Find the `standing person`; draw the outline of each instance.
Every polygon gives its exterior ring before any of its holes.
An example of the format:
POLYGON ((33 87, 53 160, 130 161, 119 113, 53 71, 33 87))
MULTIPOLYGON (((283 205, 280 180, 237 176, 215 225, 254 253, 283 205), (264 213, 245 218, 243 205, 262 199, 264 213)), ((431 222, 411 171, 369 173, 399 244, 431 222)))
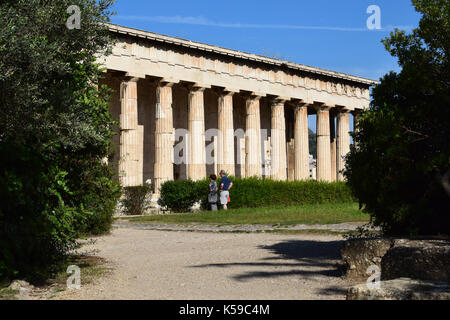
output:
POLYGON ((220 201, 222 206, 223 204, 223 209, 226 210, 228 209, 227 206, 229 198, 229 190, 231 189, 233 185, 231 181, 226 175, 225 171, 221 170, 219 174, 221 176, 220 191, 220 201))
POLYGON ((211 210, 214 211, 218 211, 217 203, 218 201, 218 188, 216 180, 217 180, 217 176, 213 174, 211 175, 210 176, 210 181, 209 188, 208 201, 211 207, 211 210))

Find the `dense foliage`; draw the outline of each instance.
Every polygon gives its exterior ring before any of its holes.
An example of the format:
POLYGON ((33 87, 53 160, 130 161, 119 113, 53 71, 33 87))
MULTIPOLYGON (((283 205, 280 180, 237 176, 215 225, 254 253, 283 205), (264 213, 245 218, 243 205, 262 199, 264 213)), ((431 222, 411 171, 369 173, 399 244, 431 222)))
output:
POLYGON ((359 131, 353 135, 357 145, 348 156, 346 174, 349 184, 366 212, 370 213, 375 224, 382 227, 385 233, 395 235, 421 235, 450 234, 450 191, 449 187, 450 167, 450 78, 450 71, 448 57, 450 46, 450 2, 446 0, 413 0, 416 10, 422 14, 419 27, 410 34, 397 30, 388 38, 383 41, 386 48, 398 61, 402 69, 399 73, 391 72, 383 77, 380 84, 373 89, 373 100, 370 110, 362 114, 359 120, 359 131))
POLYGON ((160 192, 160 198, 162 206, 166 207, 173 212, 188 212, 190 209, 199 199, 198 191, 196 186, 196 182, 189 180, 178 180, 176 181, 168 181, 162 184, 160 192))
POLYGON ((114 206, 120 194, 120 186, 111 180, 112 174, 101 160, 107 156, 114 125, 109 112, 107 101, 109 93, 106 87, 98 88, 94 85, 102 74, 94 57, 100 53, 106 54, 109 49, 110 40, 106 26, 100 23, 108 21, 111 0, 59 0, 55 1, 33 0, 8 0, 0 2, 0 195, 0 277, 29 276, 42 276, 49 265, 76 245, 76 237, 82 233, 100 233, 109 230, 114 206), (71 30, 65 26, 70 15, 66 9, 75 4, 81 9, 81 28, 71 30))
MULTIPOLYGON (((282 181, 275 181, 270 179, 248 178, 236 178, 232 177, 233 186, 230 192, 231 202, 228 207, 233 209, 244 208, 251 208, 275 206, 287 206, 313 204, 334 203, 345 203, 354 201, 351 191, 344 182, 336 182, 330 183, 311 180, 307 181, 294 181, 290 182, 282 181)), ((194 203, 201 201, 201 205, 203 209, 208 209, 209 205, 207 200, 209 180, 202 180, 197 182, 189 181, 170 181, 163 184, 161 191, 161 198, 164 205, 174 212, 188 212, 194 203)))
POLYGON ((121 202, 123 206, 125 215, 144 215, 145 211, 146 198, 150 193, 151 188, 146 185, 142 186, 137 186, 125 187, 123 188, 124 192, 124 197, 121 202))

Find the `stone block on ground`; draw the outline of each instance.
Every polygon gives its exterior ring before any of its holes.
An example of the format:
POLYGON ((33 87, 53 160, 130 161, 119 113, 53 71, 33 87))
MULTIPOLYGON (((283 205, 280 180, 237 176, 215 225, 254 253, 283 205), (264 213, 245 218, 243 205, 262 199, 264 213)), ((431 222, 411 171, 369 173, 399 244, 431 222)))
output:
POLYGON ((380 238, 371 238, 369 239, 350 239, 345 242, 344 243, 341 249, 341 254, 345 264, 346 272, 345 279, 357 281, 365 281, 369 276, 366 272, 369 267, 373 265, 380 267, 382 258, 391 247, 393 243, 393 240, 380 238))
POLYGON ((450 300, 450 284, 445 282, 434 281, 416 280, 408 278, 402 278, 398 279, 382 281, 381 280, 379 288, 369 288, 366 283, 361 284, 351 287, 348 291, 347 296, 347 300, 450 300))
POLYGON ((381 276, 381 280, 388 280, 405 277, 410 278, 423 280, 440 281, 450 282, 450 242, 438 240, 401 240, 396 240, 394 245, 385 255, 382 259, 381 266, 382 271, 381 276))

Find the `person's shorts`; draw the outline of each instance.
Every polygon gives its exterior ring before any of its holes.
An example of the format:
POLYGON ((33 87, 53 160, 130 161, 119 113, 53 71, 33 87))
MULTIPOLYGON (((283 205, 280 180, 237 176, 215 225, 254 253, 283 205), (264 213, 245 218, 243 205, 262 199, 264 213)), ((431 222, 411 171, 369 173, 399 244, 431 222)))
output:
POLYGON ((220 194, 220 201, 221 205, 224 205, 228 204, 229 192, 230 191, 221 191, 220 194))

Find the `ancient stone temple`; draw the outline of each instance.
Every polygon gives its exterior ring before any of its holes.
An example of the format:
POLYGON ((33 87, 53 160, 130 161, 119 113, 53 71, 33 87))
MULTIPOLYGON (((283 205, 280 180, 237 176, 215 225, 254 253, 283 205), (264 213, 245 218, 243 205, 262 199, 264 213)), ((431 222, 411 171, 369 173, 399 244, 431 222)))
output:
POLYGON ((201 179, 222 169, 238 177, 258 176, 281 180, 294 179, 308 179, 310 175, 309 164, 308 115, 317 114, 317 179, 328 181, 343 180, 341 171, 344 167, 344 156, 350 151, 349 114, 357 115, 360 111, 369 107, 369 89, 375 81, 354 76, 293 63, 115 25, 108 25, 117 41, 110 56, 99 58, 107 69, 103 83, 115 90, 111 99, 111 112, 120 122, 119 133, 114 141, 116 150, 114 159, 109 159, 110 165, 117 169, 119 179, 124 186, 140 185, 151 180, 157 191, 164 181, 175 179, 201 179))

